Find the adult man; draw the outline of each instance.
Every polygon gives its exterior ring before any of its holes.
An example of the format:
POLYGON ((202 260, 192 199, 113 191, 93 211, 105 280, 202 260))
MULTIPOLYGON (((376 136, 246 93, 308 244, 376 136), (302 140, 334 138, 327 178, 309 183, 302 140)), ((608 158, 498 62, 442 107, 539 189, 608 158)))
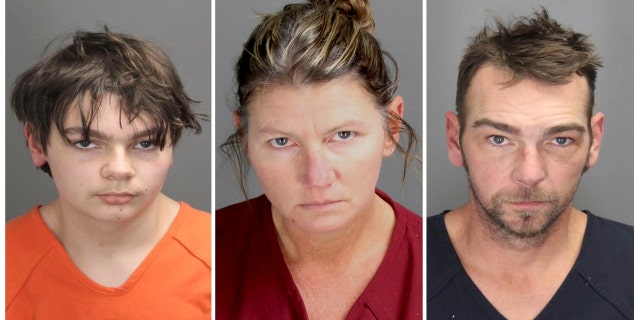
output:
POLYGON ((112 33, 105 28, 104 32, 77 31, 72 43, 48 56, 20 76, 13 91, 12 106, 24 129, 33 164, 51 176, 58 192, 57 199, 9 222, 6 227, 6 318, 11 319, 38 318, 57 319, 95 319, 99 318, 134 319, 209 319, 211 312, 210 214, 191 208, 188 204, 174 201, 160 192, 172 161, 173 146, 178 142, 183 128, 200 132, 199 115, 192 111, 191 104, 195 102, 186 95, 176 71, 169 59, 160 49, 148 42, 129 35, 112 33))
POLYGON ((447 113, 447 140, 449 159, 455 166, 464 166, 468 174, 470 197, 468 204, 428 219, 427 274, 428 317, 435 319, 455 318, 472 319, 610 319, 633 318, 633 231, 631 227, 607 220, 574 208, 572 203, 581 175, 596 163, 602 142, 604 119, 603 113, 593 113, 596 72, 601 63, 591 43, 583 35, 562 27, 543 9, 530 18, 523 18, 508 26, 496 21, 496 31, 485 26, 468 47, 459 68, 457 96, 457 114, 447 113))

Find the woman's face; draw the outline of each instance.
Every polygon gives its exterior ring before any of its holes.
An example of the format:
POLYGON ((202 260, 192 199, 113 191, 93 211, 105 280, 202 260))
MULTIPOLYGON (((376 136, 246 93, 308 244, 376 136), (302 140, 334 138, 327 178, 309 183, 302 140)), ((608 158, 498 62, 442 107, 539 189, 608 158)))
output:
MULTIPOLYGON (((273 214, 298 227, 305 232, 323 233, 338 230, 345 227, 362 213, 372 209, 375 196, 375 188, 383 158, 391 155, 395 148, 394 139, 386 134, 384 123, 373 96, 353 77, 343 76, 322 84, 300 85, 280 85, 255 93, 248 107, 247 151, 250 162, 266 195, 271 202, 273 214)), ((396 97, 387 107, 389 111, 402 115, 402 98, 396 97)))

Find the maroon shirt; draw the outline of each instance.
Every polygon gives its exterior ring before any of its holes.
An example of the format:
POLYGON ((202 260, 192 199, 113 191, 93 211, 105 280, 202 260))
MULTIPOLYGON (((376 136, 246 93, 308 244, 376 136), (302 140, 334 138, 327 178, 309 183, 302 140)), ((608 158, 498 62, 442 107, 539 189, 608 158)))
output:
MULTIPOLYGON (((308 319, 304 304, 282 255, 271 215, 271 205, 268 199, 263 195, 248 201, 236 204, 216 211, 216 248, 215 257, 216 279, 216 300, 215 307, 216 319, 308 319)), ((371 281, 352 307, 346 319, 422 319, 422 262, 423 252, 422 241, 423 237, 422 218, 392 200, 383 192, 376 190, 377 194, 392 206, 396 216, 396 220, 391 240, 384 258, 371 281)))

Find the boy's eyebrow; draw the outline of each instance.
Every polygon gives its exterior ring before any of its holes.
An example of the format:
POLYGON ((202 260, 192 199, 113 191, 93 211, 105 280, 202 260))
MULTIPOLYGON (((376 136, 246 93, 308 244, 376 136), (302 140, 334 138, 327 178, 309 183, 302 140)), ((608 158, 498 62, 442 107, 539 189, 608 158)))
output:
MULTIPOLYGON (((135 140, 146 137, 153 137, 160 132, 159 128, 153 127, 155 128, 151 128, 141 131, 137 131, 129 140, 135 140)), ((87 131, 89 136, 95 138, 102 140, 108 140, 110 137, 101 132, 94 129, 89 128, 87 131)), ((65 135, 72 134, 76 134, 83 135, 85 131, 80 127, 69 127, 64 130, 65 135)))
POLYGON ((501 131, 509 133, 514 135, 518 135, 520 132, 520 130, 508 124, 501 122, 495 121, 488 119, 484 118, 476 121, 472 124, 472 127, 475 128, 482 127, 486 126, 494 128, 501 131))

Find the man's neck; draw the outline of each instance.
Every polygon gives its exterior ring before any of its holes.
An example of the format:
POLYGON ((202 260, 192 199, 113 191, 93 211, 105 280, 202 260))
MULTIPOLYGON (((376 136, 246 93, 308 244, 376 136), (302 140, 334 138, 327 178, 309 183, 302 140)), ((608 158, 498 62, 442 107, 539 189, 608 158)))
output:
POLYGON ((478 213, 469 204, 448 213, 445 217, 445 223, 452 242, 465 271, 477 287, 496 310, 508 319, 531 319, 536 317, 547 305, 566 278, 578 257, 586 227, 587 215, 571 207, 561 215, 545 236, 540 238, 533 246, 503 242, 507 239, 489 234, 491 229, 477 217, 478 213))
POLYGON ((579 252, 584 234, 587 218, 586 214, 572 207, 563 212, 554 224, 545 234, 536 239, 518 239, 505 237, 498 235, 495 229, 484 221, 477 210, 472 204, 468 204, 449 213, 445 217, 445 223, 452 241, 461 261, 470 263, 477 261, 488 265, 493 265, 493 270, 506 272, 510 270, 521 273, 525 270, 548 266, 550 260, 558 258, 565 259, 571 256, 574 262, 579 252))

